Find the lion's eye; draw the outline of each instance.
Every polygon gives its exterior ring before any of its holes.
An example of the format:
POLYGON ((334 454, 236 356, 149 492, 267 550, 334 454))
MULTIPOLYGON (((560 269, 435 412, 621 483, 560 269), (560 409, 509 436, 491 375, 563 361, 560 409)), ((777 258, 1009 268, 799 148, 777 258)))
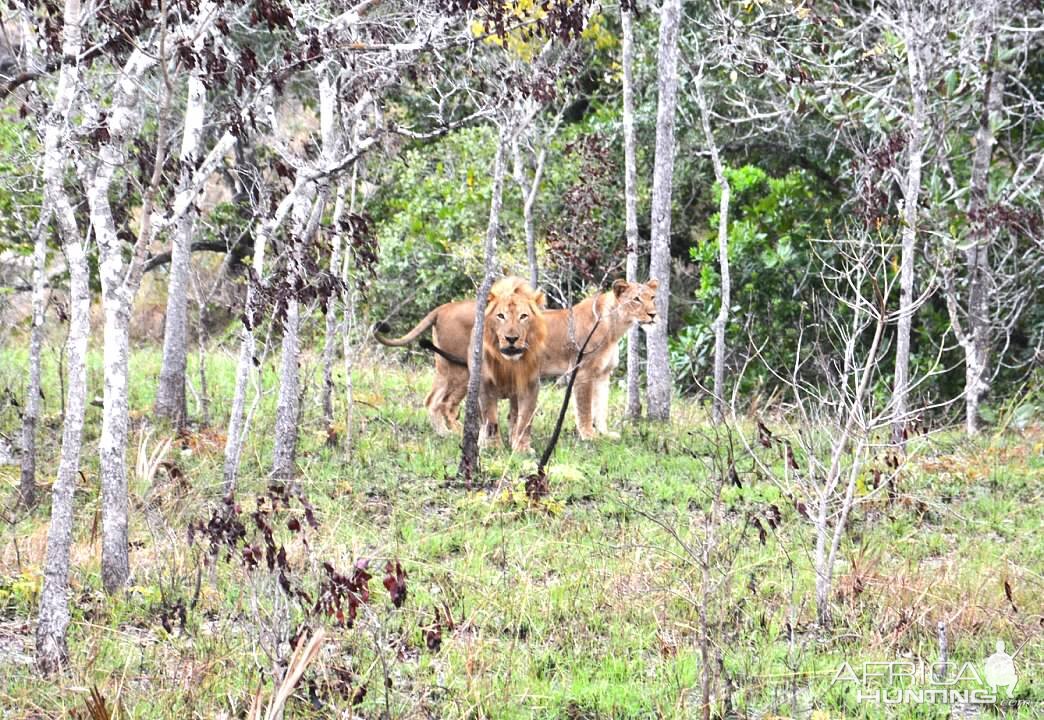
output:
POLYGON ((520 320, 525 320, 529 317, 528 314, 527 314, 524 313, 520 315, 520 320))
POLYGON ((502 313, 498 313, 497 317, 499 318, 497 319, 503 320, 505 319, 505 315, 502 313))

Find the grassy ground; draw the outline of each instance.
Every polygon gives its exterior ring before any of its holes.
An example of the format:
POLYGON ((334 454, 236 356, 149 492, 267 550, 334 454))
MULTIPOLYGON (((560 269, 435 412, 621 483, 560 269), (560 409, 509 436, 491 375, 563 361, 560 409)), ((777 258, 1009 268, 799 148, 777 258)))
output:
MULTIPOLYGON (((150 455, 171 433, 147 425, 159 358, 153 351, 137 351, 132 359, 132 587, 115 600, 100 591, 96 445, 101 409, 90 408, 73 554, 71 660, 69 671, 53 681, 40 678, 29 663, 47 520, 47 505, 5 527, 0 538, 0 712, 5 718, 86 716, 85 699, 91 687, 134 718, 242 717, 258 687, 270 695, 266 643, 283 618, 294 628, 327 625, 331 637, 288 706, 288 717, 575 718, 699 717, 701 568, 685 547, 699 553, 716 482, 708 457, 721 450, 700 407, 680 401, 671 426, 624 427, 622 440, 580 444, 570 422, 551 471, 550 497, 535 504, 526 498, 522 479, 534 460, 491 450, 482 457, 487 477, 481 486, 464 488, 454 480, 459 441, 432 436, 421 404, 431 381, 427 372, 367 363, 354 376, 357 400, 352 454, 327 446, 316 403, 315 361, 302 367, 308 383, 299 454, 302 488, 314 507, 318 528, 310 529, 300 506, 271 513, 276 542, 286 546, 291 582, 308 592, 310 601, 286 598, 265 566, 248 572, 239 551, 205 565, 207 541, 188 545, 188 526, 219 509, 223 430, 235 361, 215 351, 207 359, 212 425, 174 443, 153 479, 134 470, 140 452, 150 455), (345 574, 362 558, 369 558, 370 595, 352 628, 339 628, 310 614, 326 561, 345 574), (388 560, 401 562, 408 594, 399 608, 382 584, 388 560)), ((1033 429, 971 441, 955 436, 922 441, 902 472, 898 498, 876 497, 854 511, 837 568, 833 632, 815 629, 810 527, 776 485, 742 458, 737 465, 743 487, 726 486, 718 547, 711 560, 709 626, 716 676, 714 706, 747 717, 785 716, 823 718, 949 717, 949 705, 923 704, 887 708, 858 700, 855 683, 832 682, 843 660, 858 671, 863 661, 937 660, 936 622, 946 621, 952 662, 981 668, 998 639, 1019 650, 1016 695, 981 710, 982 716, 1044 717, 1044 533, 1044 432, 1033 429), (775 504, 783 519, 761 539, 755 523, 775 504)), ((274 380, 271 367, 246 451, 237 499, 249 533, 271 450, 274 380)), ((60 410, 56 358, 49 355, 42 475, 49 485, 56 463, 60 410)), ((23 387, 25 354, 8 349, 0 354, 0 378, 6 387, 23 387)), ((540 449, 548 437, 561 391, 546 387, 533 441, 540 449)), ((14 436, 18 419, 10 406, 0 411, 0 430, 14 436)), ((101 393, 99 358, 92 357, 91 390, 101 393)), ((16 468, 0 468, 5 491, 17 482, 16 468)), ((612 417, 619 417, 620 398, 614 394, 612 417)))

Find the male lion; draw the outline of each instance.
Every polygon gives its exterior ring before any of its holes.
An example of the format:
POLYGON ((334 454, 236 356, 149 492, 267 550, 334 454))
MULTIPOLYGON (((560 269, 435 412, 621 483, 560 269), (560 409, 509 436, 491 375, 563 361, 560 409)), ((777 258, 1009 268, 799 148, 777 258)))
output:
MULTIPOLYGON (((534 290, 523 278, 506 277, 494 284, 490 292, 485 313, 483 344, 482 384, 479 397, 483 420, 483 441, 494 444, 499 442, 497 419, 497 399, 507 398, 511 401, 510 444, 515 451, 528 451, 531 426, 539 390, 539 367, 547 332, 543 316, 544 294, 534 290)), ((436 356, 436 380, 425 402, 431 423, 438 434, 444 435, 461 428, 456 413, 467 391, 468 373, 465 358, 469 357, 475 310, 475 301, 458 301, 444 304, 434 309, 406 335, 395 339, 384 337, 387 325, 379 325, 374 335, 382 344, 399 347, 409 345, 427 329, 431 329, 435 347, 452 349, 436 356), (452 415, 445 410, 452 406, 452 415)))
POLYGON ((533 289, 526 281, 516 277, 507 277, 492 285, 485 311, 483 342, 482 376, 479 397, 480 408, 484 419, 481 438, 485 444, 499 445, 497 400, 506 397, 510 402, 509 438, 512 451, 523 452, 529 451, 532 422, 537 408, 541 363, 547 336, 547 329, 544 317, 545 298, 543 293, 533 289))
MULTIPOLYGON (((547 329, 547 340, 541 360, 541 376, 546 377, 563 376, 572 369, 579 349, 594 324, 596 316, 602 319, 589 344, 574 386, 576 397, 575 408, 578 433, 582 439, 593 439, 598 433, 612 437, 616 435, 608 430, 608 401, 610 377, 617 365, 619 340, 635 322, 644 325, 654 322, 656 317, 655 294, 658 284, 655 279, 641 285, 620 279, 613 283, 612 291, 590 297, 568 310, 550 310, 543 313, 547 329)), ((474 302, 465 301, 441 305, 405 336, 395 340, 377 337, 383 344, 408 345, 428 328, 434 326, 433 337, 437 348, 435 381, 426 403, 432 424, 440 435, 459 428, 457 417, 460 404, 466 395, 468 377, 465 359, 474 316, 474 302)))

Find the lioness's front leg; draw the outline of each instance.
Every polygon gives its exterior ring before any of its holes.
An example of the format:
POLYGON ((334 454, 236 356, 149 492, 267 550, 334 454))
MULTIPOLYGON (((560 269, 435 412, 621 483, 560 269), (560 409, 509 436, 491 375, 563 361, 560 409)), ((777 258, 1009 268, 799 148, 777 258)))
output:
POLYGON ((594 382, 592 407, 594 427, 601 434, 611 438, 619 438, 619 434, 608 430, 608 410, 610 390, 610 375, 606 375, 596 378, 594 382))
POLYGON ((595 438, 596 434, 592 421, 592 416, 594 393, 593 384, 590 377, 578 375, 574 385, 575 399, 575 409, 578 433, 581 439, 588 440, 595 438))
POLYGON ((512 414, 512 421, 510 427, 511 448, 516 452, 530 452, 531 429, 536 410, 539 391, 539 380, 537 380, 519 397, 511 397, 512 414))

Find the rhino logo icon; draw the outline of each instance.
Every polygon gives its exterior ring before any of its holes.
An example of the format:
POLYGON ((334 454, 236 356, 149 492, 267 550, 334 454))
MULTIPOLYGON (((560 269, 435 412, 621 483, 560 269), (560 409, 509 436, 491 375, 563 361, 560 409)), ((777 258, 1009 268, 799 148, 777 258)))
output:
POLYGON ((1005 642, 999 639, 996 643, 996 652, 987 658, 985 662, 985 681, 996 693, 998 687, 1005 687, 1007 691, 1007 698, 1012 697, 1017 680, 1017 675, 1013 657, 1005 652, 1005 642))

